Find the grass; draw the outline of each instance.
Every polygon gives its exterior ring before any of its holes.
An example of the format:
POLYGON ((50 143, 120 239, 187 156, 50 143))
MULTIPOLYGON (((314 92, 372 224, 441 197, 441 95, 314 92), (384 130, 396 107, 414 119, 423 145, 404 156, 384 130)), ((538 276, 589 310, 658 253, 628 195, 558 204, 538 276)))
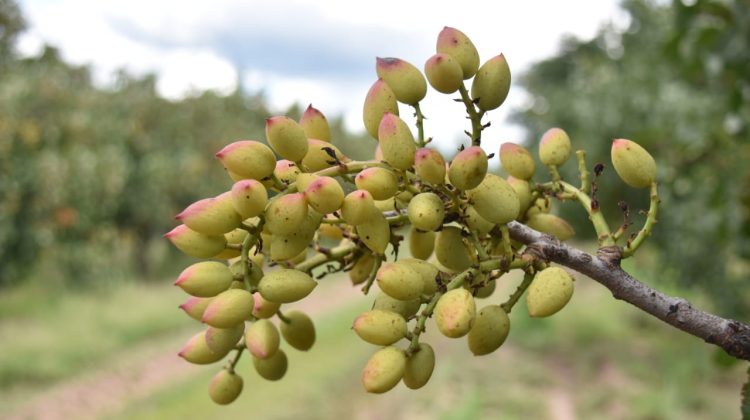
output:
MULTIPOLYGON (((329 313, 315 317, 319 340, 309 353, 287 349, 290 367, 286 377, 278 382, 267 382, 254 373, 248 356, 243 358, 238 368, 245 381, 245 390, 239 400, 227 407, 215 406, 206 395, 207 382, 220 366, 184 366, 188 373, 143 396, 123 395, 124 407, 106 415, 121 419, 178 418, 245 418, 250 416, 266 419, 390 418, 397 419, 553 418, 568 412, 581 418, 726 419, 739 418, 739 391, 746 365, 721 368, 713 362, 715 348, 668 326, 613 298, 605 289, 586 279, 579 279, 572 302, 558 314, 548 319, 529 319, 522 299, 511 314, 511 333, 505 345, 490 356, 472 357, 463 338, 452 340, 438 335, 431 321, 424 339, 435 347, 439 362, 429 384, 419 391, 408 390, 402 385, 384 395, 366 395, 359 382, 360 370, 375 347, 362 342, 350 330, 352 318, 369 307, 370 297, 351 302, 330 302, 329 313)), ((0 296, 0 387, 0 406, 9 406, 53 383, 102 369, 109 361, 125 357, 141 358, 133 349, 145 342, 165 341, 168 345, 144 355, 174 350, 172 341, 182 341, 196 325, 174 308, 185 297, 171 286, 130 285, 95 292, 60 295, 37 290, 22 289, 0 296)), ((510 276, 492 297, 478 304, 501 303, 520 279, 510 276)), ((328 277, 325 282, 341 281, 328 277)))

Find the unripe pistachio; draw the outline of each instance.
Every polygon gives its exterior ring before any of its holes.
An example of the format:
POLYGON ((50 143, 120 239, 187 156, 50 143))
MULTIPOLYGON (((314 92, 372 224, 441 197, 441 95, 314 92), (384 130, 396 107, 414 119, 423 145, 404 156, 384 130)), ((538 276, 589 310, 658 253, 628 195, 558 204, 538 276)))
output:
POLYGON ((206 309, 202 318, 202 322, 217 328, 229 328, 244 321, 251 315, 254 304, 252 294, 244 289, 229 289, 214 297, 206 309))
POLYGON ((356 231, 359 238, 370 250, 379 255, 383 255, 387 246, 390 241, 390 225, 384 216, 379 211, 371 221, 356 226, 356 231))
POLYGON ((231 272, 227 266, 223 263, 208 261, 204 261, 192 265, 184 269, 174 284, 178 286, 189 294, 199 297, 212 297, 228 289, 233 277, 231 272))
POLYGON ((260 180, 267 177, 273 173, 276 163, 276 159, 272 150, 264 144, 253 140, 242 140, 230 144, 215 154, 226 169, 240 177, 245 178, 260 180))
POLYGON ((378 137, 384 160, 392 166, 398 169, 405 170, 411 168, 414 163, 414 156, 416 151, 416 147, 414 137, 406 123, 395 114, 390 112, 386 112, 381 119, 378 129, 378 137))
POLYGON ((435 254, 439 263, 451 270, 457 271, 462 271, 471 266, 472 262, 471 255, 468 247, 463 240, 460 228, 453 226, 446 226, 438 233, 435 242, 435 254))
POLYGON ((426 231, 432 231, 436 230, 442 226, 443 220, 445 215, 444 204, 438 195, 430 192, 417 194, 409 203, 407 213, 410 221, 414 227, 426 231))
POLYGON ((261 359, 253 356, 253 362, 255 370, 259 373, 260 376, 267 380, 274 381, 281 379, 286 373, 288 366, 288 360, 285 352, 281 349, 277 350, 272 357, 261 359))
POLYGON ((509 92, 511 80, 511 75, 509 67, 503 53, 485 62, 478 70, 472 84, 471 91, 471 97, 482 111, 488 111, 498 108, 505 100, 509 92))
POLYGON ((632 141, 625 139, 617 139, 612 142, 611 153, 611 159, 616 172, 623 181, 630 186, 636 188, 647 188, 655 181, 656 175, 656 164, 652 156, 640 145, 632 141))
POLYGON ((306 155, 308 146, 307 137, 304 130, 297 122, 290 118, 285 116, 274 116, 266 119, 265 131, 268 142, 276 153, 283 158, 293 161, 298 162, 306 155))
POLYGON ((422 387, 429 381, 435 366, 435 354, 433 349, 428 343, 420 342, 417 351, 410 356, 407 360, 403 377, 403 381, 406 386, 411 389, 418 389, 422 387))
POLYGON ((302 126, 307 138, 313 138, 328 142, 331 142, 331 134, 329 125, 327 120, 323 113, 310 104, 306 109, 302 115, 299 122, 300 126, 302 126))
POLYGON ((208 392, 210 397, 216 404, 225 405, 229 404, 235 400, 241 394, 243 387, 243 380, 239 375, 226 369, 223 369, 214 376, 210 382, 208 392))
POLYGON ((428 148, 421 148, 416 151, 414 163, 415 172, 422 180, 432 184, 441 184, 445 183, 446 164, 444 159, 440 152, 434 149, 428 148))
POLYGON ((250 325, 245 332, 245 344, 249 352, 255 357, 261 359, 267 359, 274 355, 279 350, 280 340, 279 332, 273 323, 267 319, 260 319, 250 325))
POLYGON ((388 346, 377 351, 368 361, 363 370, 361 378, 363 385, 367 392, 374 393, 383 393, 395 387, 402 378, 406 367, 406 357, 403 351, 393 346, 388 346))
POLYGON ((385 200, 376 200, 375 205, 379 212, 385 212, 397 210, 402 207, 397 207, 395 197, 390 198, 385 200))
POLYGON ((457 29, 445 26, 438 36, 436 46, 436 52, 448 54, 454 58, 461 66, 463 75, 463 79, 470 79, 478 70, 480 61, 478 51, 470 39, 462 32, 457 29))
POLYGON ((308 274, 294 269, 287 269, 283 268, 267 274, 261 280, 258 287, 259 291, 263 297, 273 302, 282 303, 288 303, 297 301, 305 297, 310 294, 317 284, 308 274))
POLYGON ((332 213, 340 208, 344 199, 344 191, 338 182, 333 178, 326 176, 321 176, 311 183, 304 192, 306 198, 309 205, 322 214, 332 213))
POLYGON ((379 78, 385 81, 392 89, 398 101, 410 105, 415 105, 425 97, 427 88, 425 78, 417 68, 411 64, 403 60, 396 58, 378 58, 376 60, 376 72, 379 78))
POLYGON ((528 209, 531 204, 532 196, 531 187, 528 181, 510 176, 507 179, 508 184, 513 188, 519 201, 519 214, 516 218, 523 216, 528 209))
POLYGON ((468 206, 466 210, 466 225, 473 231, 475 231, 481 236, 488 234, 494 227, 496 225, 488 221, 479 215, 476 210, 473 206, 468 206))
POLYGON ((488 168, 487 155, 481 147, 477 146, 472 146, 461 151, 453 160, 450 165, 448 172, 448 176, 451 184, 461 190, 469 190, 479 185, 485 177, 488 168))
POLYGON ((479 215, 486 220, 495 224, 505 224, 513 220, 518 216, 520 209, 520 202, 513 188, 504 179, 492 174, 487 174, 483 181, 474 189, 467 191, 467 196, 473 203, 473 205, 479 215))
POLYGON ((475 301, 470 292, 462 288, 447 291, 438 301, 434 310, 434 318, 440 332, 447 337, 452 338, 456 338, 461 337, 467 334, 473 326, 476 315, 476 306, 475 301))
POLYGON ((279 309, 281 305, 278 303, 270 301, 264 298, 259 292, 254 295, 254 305, 252 313, 254 317, 262 319, 266 319, 270 318, 276 314, 279 309))
POLYGON ((376 297, 373 305, 373 309, 376 309, 393 312, 401 315, 404 319, 408 319, 414 316, 420 308, 421 304, 420 299, 418 298, 406 301, 396 299, 381 291, 376 297))
POLYGON ((237 181, 231 189, 232 204, 235 211, 244 219, 258 216, 262 214, 268 201, 268 197, 266 189, 260 182, 252 179, 237 181))
POLYGON ((226 238, 222 235, 207 235, 197 232, 183 224, 176 227, 164 236, 169 240, 182 252, 190 256, 201 258, 210 258, 218 254, 224 250, 226 243, 226 238))
POLYGON ((296 257, 302 252, 305 251, 312 237, 304 234, 304 232, 298 231, 287 235, 277 234, 273 234, 270 239, 270 258, 274 261, 286 261, 291 260, 296 257))
POLYGON ((294 162, 287 160, 282 159, 277 162, 273 173, 279 180, 286 184, 290 184, 296 181, 298 176, 301 172, 298 166, 294 162))
POLYGON ((242 217, 236 212, 232 203, 232 196, 230 192, 226 192, 215 197, 200 200, 190 205, 181 212, 175 218, 186 225, 191 229, 205 235, 222 235, 238 227, 242 221, 242 217))
POLYGON ((391 171, 387 169, 378 167, 372 167, 362 170, 355 178, 355 183, 358 189, 366 190, 371 194, 374 200, 385 200, 394 196, 398 190, 398 181, 395 174, 391 171))
POLYGON ((524 147, 510 142, 506 142, 501 145, 499 154, 503 169, 510 175, 521 180, 528 180, 533 177, 535 169, 535 164, 532 156, 528 150, 524 147))
POLYGON ((284 314, 287 321, 282 322, 280 326, 282 336, 286 342, 294 348, 301 351, 308 351, 313 345, 316 338, 316 334, 314 325, 311 319, 304 313, 296 310, 292 310, 284 314))
POLYGON ((575 230, 567 221, 557 216, 550 214, 539 213, 529 217, 526 223, 527 226, 538 231, 552 235, 563 241, 567 240, 575 235, 575 230))
POLYGON ((418 259, 427 260, 432 254, 434 249, 436 233, 434 232, 421 232, 412 227, 409 234, 409 249, 412 256, 418 259))
POLYGON ((559 166, 564 164, 570 156, 571 150, 571 145, 570 140, 566 132, 559 128, 552 128, 547 130, 542 137, 539 148, 539 155, 541 163, 548 166, 550 165, 559 166))
POLYGON ((458 61, 448 54, 437 53, 429 58, 425 64, 425 74, 431 86, 436 90, 445 94, 450 94, 455 92, 461 87, 463 80, 463 71, 458 61))
POLYGON ((365 253, 356 261, 352 268, 349 272, 349 276, 353 286, 354 285, 361 284, 367 280, 374 267, 375 261, 375 257, 370 253, 365 253))
POLYGON ((302 160, 302 164, 306 167, 308 171, 315 172, 336 165, 336 163, 332 156, 325 150, 329 148, 340 162, 345 163, 351 161, 337 147, 330 143, 317 139, 309 138, 308 140, 308 148, 307 153, 302 160))
POLYGON ((323 223, 319 226, 318 230, 320 237, 334 241, 340 241, 343 237, 343 233, 342 229, 346 229, 335 225, 333 224, 323 223))
POLYGON ((565 306, 572 296, 574 290, 573 279, 566 271, 558 267, 548 267, 537 274, 528 289, 526 299, 529 315, 532 317, 547 317, 557 312, 565 306))
POLYGON ((536 214, 543 213, 549 213, 551 210, 551 201, 546 197, 538 197, 534 202, 529 208, 526 212, 526 216, 530 217, 536 214))
POLYGON ((415 271, 410 265, 398 262, 393 263, 383 263, 376 274, 376 279, 380 288, 383 292, 396 299, 407 301, 417 298, 421 295, 424 287, 424 283, 420 274, 415 271))
POLYGON ((228 244, 236 244, 234 245, 242 244, 248 233, 247 230, 242 229, 238 228, 228 232, 224 235, 226 239, 228 244))
POLYGON ((266 225, 272 234, 290 234, 299 229, 299 225, 306 219, 308 211, 308 203, 303 193, 293 193, 275 197, 270 201, 265 211, 266 221, 266 225))
POLYGON ((379 78, 370 88, 365 99, 363 110, 363 119, 366 130, 373 138, 378 139, 378 128, 384 113, 389 112, 398 115, 398 107, 395 93, 391 88, 384 80, 379 78))
POLYGON ((222 359, 229 352, 218 353, 211 350, 208 346, 205 339, 205 331, 201 331, 190 338, 180 351, 179 350, 178 356, 191 363, 196 364, 208 364, 216 362, 222 359))
POLYGON ((484 307, 478 312, 473 326, 468 335, 468 345, 471 352, 476 356, 484 355, 492 353, 503 344, 507 337, 510 327, 510 321, 505 311, 498 305, 490 305, 484 307))
POLYGON ((407 330, 406 322, 400 314, 393 312, 378 309, 374 309, 361 314, 355 319, 352 327, 359 337, 365 341, 372 344, 386 346, 394 343, 405 337, 407 330))
POLYGON ((296 184, 298 192, 304 192, 309 186, 313 182, 321 176, 313 173, 308 173, 302 172, 304 173, 299 173, 295 179, 296 184))
POLYGON ((480 298, 482 299, 490 297, 494 292, 496 288, 496 280, 490 280, 485 283, 480 287, 476 290, 474 294, 476 298, 480 298))
POLYGON ((207 307, 211 302, 212 298, 208 298, 194 297, 190 296, 183 304, 179 305, 179 308, 183 310, 186 314, 197 321, 201 321, 204 312, 207 307))
POLYGON ((438 268, 434 265, 428 262, 419 259, 411 258, 399 260, 399 262, 407 265, 420 275, 423 282, 423 287, 422 294, 425 294, 429 296, 433 295, 437 289, 437 279, 439 272, 438 268))
POLYGON ((349 224, 354 225, 365 223, 372 219, 379 210, 375 207, 375 203, 371 194, 367 190, 359 189, 348 194, 344 199, 341 208, 341 214, 343 219, 349 224))
POLYGON ((205 332, 205 338, 207 346, 214 352, 225 354, 235 348, 243 334, 245 327, 244 323, 240 323, 232 327, 223 329, 208 326, 205 332))

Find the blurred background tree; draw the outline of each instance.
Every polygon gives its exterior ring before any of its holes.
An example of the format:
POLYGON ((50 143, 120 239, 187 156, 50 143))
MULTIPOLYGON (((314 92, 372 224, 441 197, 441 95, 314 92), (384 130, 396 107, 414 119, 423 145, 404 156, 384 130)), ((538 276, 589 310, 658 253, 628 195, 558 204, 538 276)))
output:
MULTIPOLYGON (((653 270, 660 279, 699 288, 716 300, 719 313, 747 318, 750 286, 746 279, 750 273, 750 165, 750 104, 750 4, 745 0, 723 1, 713 0, 675 1, 670 5, 646 0, 630 0, 622 3, 628 19, 603 28, 591 41, 567 39, 556 56, 538 63, 519 79, 530 96, 529 107, 514 113, 513 119, 528 129, 528 144, 535 145, 545 130, 555 126, 564 128, 578 148, 587 150, 590 166, 599 161, 608 165, 610 144, 613 138, 628 138, 639 142, 657 157, 663 210, 652 240, 653 270)), ((614 171, 609 168, 599 180, 599 198, 610 221, 623 220, 617 204, 621 199, 629 204, 632 219, 640 221, 637 211, 648 207, 644 194, 616 181, 614 171)), ((579 235, 591 235, 592 231, 578 209, 570 207, 560 211, 575 221, 579 235)), ((567 176, 575 176, 575 163, 568 163, 564 169, 567 176)))

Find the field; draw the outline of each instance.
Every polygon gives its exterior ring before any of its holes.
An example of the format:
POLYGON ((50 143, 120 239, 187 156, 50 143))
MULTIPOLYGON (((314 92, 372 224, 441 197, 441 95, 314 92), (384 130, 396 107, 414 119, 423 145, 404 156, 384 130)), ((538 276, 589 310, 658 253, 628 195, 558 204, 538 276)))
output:
MULTIPOLYGON (((0 405, 2 418, 96 418, 149 419, 213 417, 279 419, 293 418, 412 419, 542 418, 557 419, 596 418, 627 419, 739 419, 739 391, 746 366, 739 364, 724 368, 716 364, 714 348, 662 324, 611 298, 605 289, 585 278, 579 278, 573 300, 560 314, 545 320, 529 319, 521 302, 511 314, 512 326, 509 339, 500 350, 489 356, 471 357, 464 340, 448 340, 429 328, 426 338, 437 349, 437 368, 428 386, 414 392, 401 385, 386 395, 366 395, 359 382, 359 372, 374 347, 359 340, 349 327, 357 313, 368 308, 371 299, 359 297, 344 278, 325 278, 311 297, 297 306, 313 315, 318 331, 318 342, 307 354, 289 349, 290 370, 280 382, 266 382, 253 372, 247 357, 242 360, 238 370, 245 380, 245 390, 237 402, 225 408, 214 405, 206 395, 207 382, 219 366, 191 366, 175 356, 185 339, 201 327, 176 308, 185 296, 166 279, 156 284, 123 284, 86 292, 63 292, 32 285, 2 293, 0 300, 0 405)), ((501 303, 519 279, 511 277, 486 302, 501 303)))

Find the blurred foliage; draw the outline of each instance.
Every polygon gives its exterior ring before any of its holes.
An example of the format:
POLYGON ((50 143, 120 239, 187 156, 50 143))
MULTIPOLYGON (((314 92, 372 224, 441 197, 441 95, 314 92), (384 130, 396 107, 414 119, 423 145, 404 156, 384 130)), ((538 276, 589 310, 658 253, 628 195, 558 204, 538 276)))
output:
MULTIPOLYGON (((732 316, 748 316, 750 248, 750 140, 750 25, 750 4, 743 0, 726 1, 700 0, 669 5, 643 0, 633 0, 622 3, 628 18, 603 27, 595 38, 589 41, 567 39, 556 56, 536 64, 520 81, 532 98, 528 108, 515 113, 513 118, 530 130, 529 144, 535 144, 547 128, 558 126, 566 130, 577 147, 587 151, 589 166, 599 161, 608 165, 611 139, 629 138, 643 145, 656 157, 662 209, 652 240, 660 277, 703 288, 721 304, 718 312, 732 316)), ((646 192, 626 187, 609 168, 598 181, 600 203, 615 229, 624 218, 616 205, 621 199, 626 201, 637 227, 642 220, 636 213, 648 207, 646 192)), ((593 233, 578 209, 564 208, 562 213, 576 220, 579 234, 593 233)), ((568 176, 575 178, 576 163, 570 161, 562 171, 568 176)))
MULTIPOLYGON (((160 236, 176 224, 170 217, 192 202, 231 187, 231 181, 212 156, 227 143, 242 138, 264 139, 264 120, 270 113, 261 94, 247 94, 240 88, 226 97, 205 91, 175 102, 158 96, 154 76, 136 77, 120 72, 114 87, 98 88, 93 82, 88 68, 69 65, 62 60, 56 49, 47 46, 39 57, 23 58, 16 56, 10 46, 24 23, 13 2, 0 1, 0 120, 0 286, 22 282, 33 277, 53 282, 87 284, 124 276, 153 274, 176 254, 160 236)), ((341 118, 331 120, 334 139, 345 139, 341 118)), ((343 148, 356 156, 357 150, 343 148)), ((372 146, 370 142, 350 142, 372 146)), ((289 112, 299 112, 298 106, 289 112)))

